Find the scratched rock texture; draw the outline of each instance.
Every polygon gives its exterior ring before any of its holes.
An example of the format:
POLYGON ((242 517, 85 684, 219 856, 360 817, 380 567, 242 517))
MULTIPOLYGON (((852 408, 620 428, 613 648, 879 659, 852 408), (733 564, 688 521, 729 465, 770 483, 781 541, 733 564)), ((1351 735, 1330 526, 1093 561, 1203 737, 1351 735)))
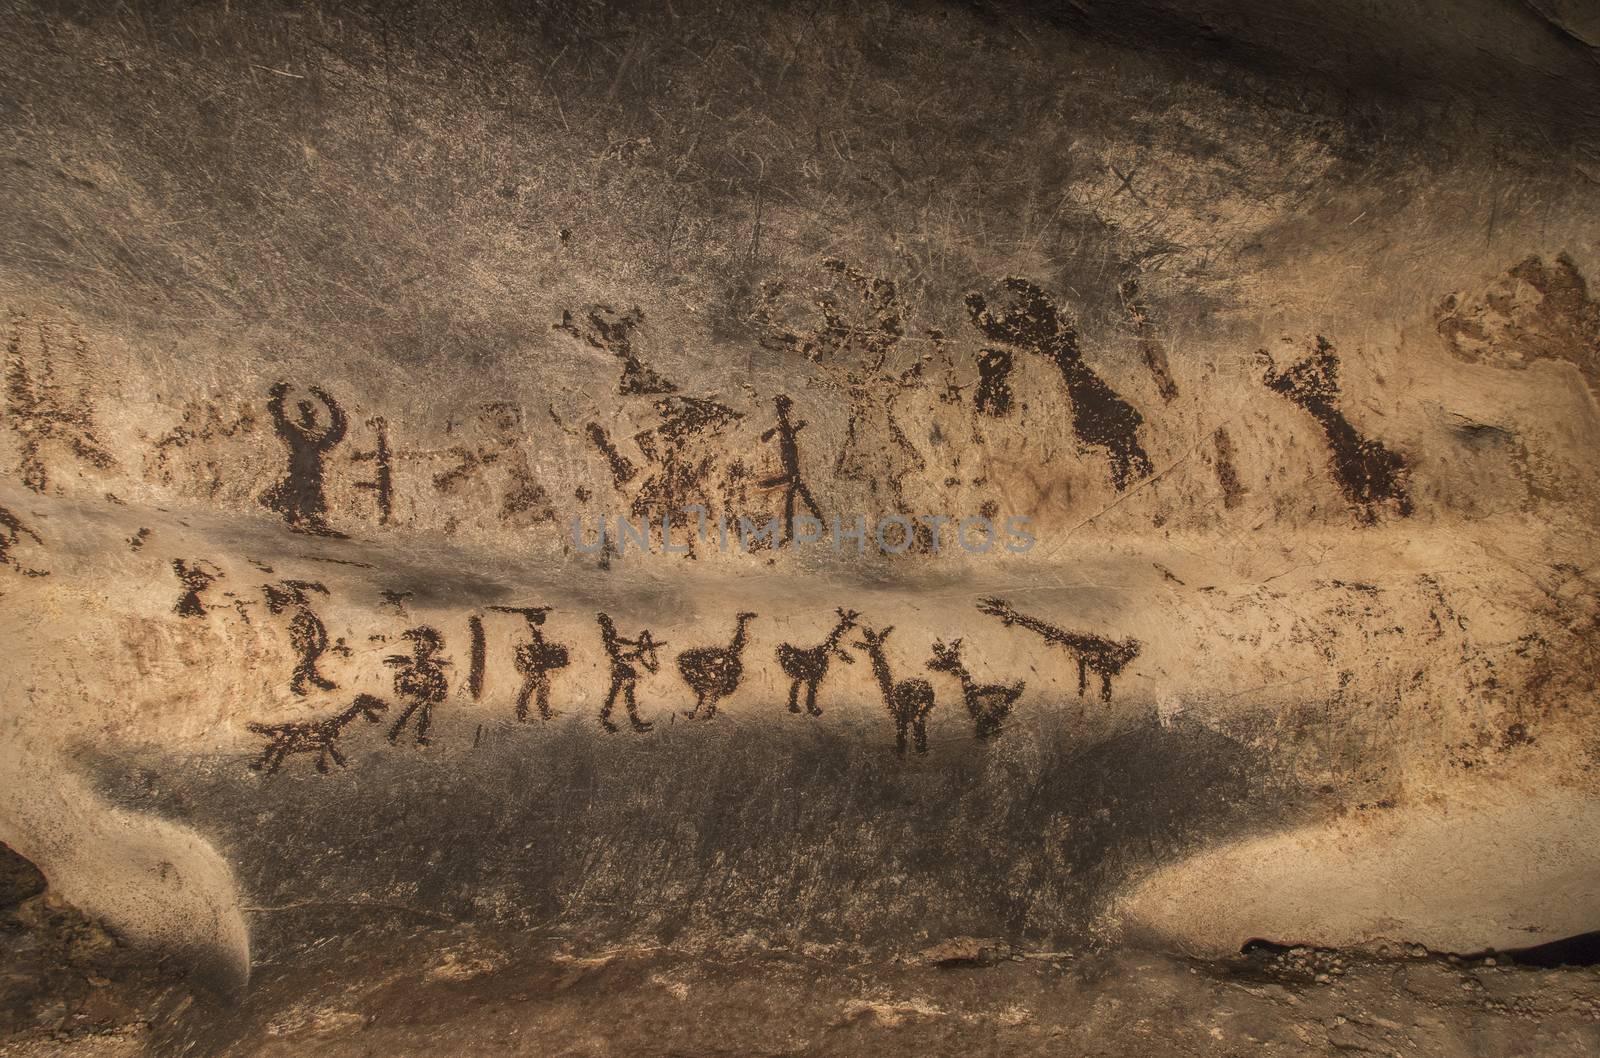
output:
POLYGON ((1386 4, 1333 28, 1314 5, 1103 4, 629 5, 168 5, 16 4, 6 20, 0 266, 5 356, 0 432, 0 841, 43 874, 52 905, 229 991, 320 946, 455 927, 561 943, 568 952, 737 944, 824 961, 894 960, 963 937, 1024 954, 1135 944, 1212 960, 1255 940, 1320 948, 1407 944, 1457 954, 1530 948, 1595 931, 1600 583, 1594 571, 1600 383, 1600 33, 1579 4, 1386 4), (777 536, 740 548, 737 522, 800 516, 829 524, 923 515, 892 554, 777 536), (595 532, 620 517, 656 521, 650 553, 595 532), (957 522, 981 517, 998 528, 983 553, 960 546, 957 522), (1006 519, 1025 518, 1030 549, 1005 548, 1006 519))

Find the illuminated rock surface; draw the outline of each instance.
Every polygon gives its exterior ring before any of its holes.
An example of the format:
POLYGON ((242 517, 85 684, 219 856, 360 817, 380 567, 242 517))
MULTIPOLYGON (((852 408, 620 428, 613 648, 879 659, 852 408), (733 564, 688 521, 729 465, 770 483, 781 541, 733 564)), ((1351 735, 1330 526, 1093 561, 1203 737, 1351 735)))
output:
POLYGON ((7 313, 0 469, 0 900, 0 1054, 893 1053, 1058 1052, 1580 1054, 1596 1049, 1599 846, 1596 534, 1600 375, 1600 26, 1581 3, 1385 3, 1335 17, 1321 5, 1173 2, 1124 5, 560 5, 512 15, 481 8, 18 8, 5 31, 0 291, 7 313), (645 551, 615 533, 651 522, 645 551))

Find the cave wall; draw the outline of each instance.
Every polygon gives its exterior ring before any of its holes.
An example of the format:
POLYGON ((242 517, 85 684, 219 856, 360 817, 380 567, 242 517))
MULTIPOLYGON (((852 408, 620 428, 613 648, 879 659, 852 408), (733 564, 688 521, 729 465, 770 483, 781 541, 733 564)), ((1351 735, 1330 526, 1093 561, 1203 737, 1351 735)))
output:
POLYGON ((1204 6, 552 6, 514 15, 476 6, 23 7, 8 30, 0 292, 7 308, 0 486, 0 623, 12 647, 0 672, 0 836, 86 911, 240 981, 253 960, 374 918, 506 921, 588 940, 746 933, 795 947, 891 949, 959 932, 1043 945, 1137 939, 1213 954, 1260 935, 1341 945, 1390 936, 1459 951, 1533 944, 1593 928, 1595 583, 1592 570, 1600 326, 1594 47, 1579 13, 1483 3, 1453 22, 1398 3, 1332 28, 1204 6), (598 525, 653 520, 651 546, 594 547, 598 525), (742 545, 738 530, 793 511, 819 522, 742 545), (792 697, 793 665, 819 675, 816 709, 792 697))

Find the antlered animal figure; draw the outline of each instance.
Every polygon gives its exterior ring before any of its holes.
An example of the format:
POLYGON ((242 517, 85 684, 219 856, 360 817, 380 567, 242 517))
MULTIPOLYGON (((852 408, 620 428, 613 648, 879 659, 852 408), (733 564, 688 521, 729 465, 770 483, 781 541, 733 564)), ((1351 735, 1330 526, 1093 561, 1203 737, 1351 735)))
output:
POLYGON ((806 711, 813 716, 820 716, 822 711, 816 704, 817 689, 825 677, 834 658, 846 663, 853 663, 853 656, 838 646, 840 639, 855 626, 861 614, 841 608, 836 610, 839 621, 821 643, 811 648, 802 649, 786 643, 778 646, 776 654, 782 670, 791 680, 788 698, 788 711, 799 714, 798 694, 803 684, 806 691, 806 711))
POLYGON ((935 697, 930 683, 922 678, 894 681, 882 646, 894 629, 890 626, 879 632, 863 627, 861 631, 862 639, 853 644, 868 654, 888 711, 896 726, 896 751, 903 755, 906 750, 909 731, 918 754, 927 753, 926 720, 935 705, 935 697))

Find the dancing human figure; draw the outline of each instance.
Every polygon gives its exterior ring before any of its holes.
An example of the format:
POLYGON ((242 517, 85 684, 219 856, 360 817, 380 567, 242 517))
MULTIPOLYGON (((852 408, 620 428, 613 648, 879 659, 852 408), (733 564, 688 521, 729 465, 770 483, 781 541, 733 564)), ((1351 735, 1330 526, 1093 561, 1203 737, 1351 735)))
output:
POLYGON ((297 415, 293 419, 284 411, 289 385, 280 381, 271 387, 268 405, 277 433, 290 450, 285 477, 260 497, 263 505, 280 513, 292 530, 316 535, 343 536, 327 524, 323 477, 325 454, 344 438, 348 425, 346 415, 336 402, 321 388, 311 387, 309 391, 325 405, 329 418, 327 425, 322 425, 313 401, 301 399, 296 404, 297 415))
POLYGON ((601 725, 609 732, 616 732, 619 728, 609 719, 619 695, 623 698, 632 728, 637 732, 648 732, 654 725, 638 717, 635 687, 640 674, 634 666, 635 661, 648 673, 653 674, 659 671, 658 649, 667 644, 653 640, 648 629, 642 630, 636 639, 628 639, 619 635, 611 618, 603 612, 596 615, 602 634, 603 644, 611 662, 611 683, 599 717, 601 725))
POLYGON ((319 660, 329 647, 328 637, 324 624, 311 608, 308 593, 314 591, 328 596, 328 590, 322 583, 297 580, 285 580, 277 584, 262 585, 269 611, 278 615, 292 605, 296 608, 289 625, 290 644, 299 656, 291 681, 291 691, 298 696, 306 696, 308 684, 323 690, 336 690, 337 685, 320 674, 317 667, 319 660))
POLYGON ((444 670, 452 662, 437 656, 443 645, 442 633, 430 626, 419 626, 402 633, 403 637, 412 643, 412 653, 408 655, 390 655, 383 660, 385 664, 398 670, 393 681, 395 692, 409 701, 388 734, 389 742, 396 743, 414 714, 418 717, 414 732, 416 745, 423 746, 430 744, 429 732, 433 707, 444 700, 448 692, 448 683, 444 670))

